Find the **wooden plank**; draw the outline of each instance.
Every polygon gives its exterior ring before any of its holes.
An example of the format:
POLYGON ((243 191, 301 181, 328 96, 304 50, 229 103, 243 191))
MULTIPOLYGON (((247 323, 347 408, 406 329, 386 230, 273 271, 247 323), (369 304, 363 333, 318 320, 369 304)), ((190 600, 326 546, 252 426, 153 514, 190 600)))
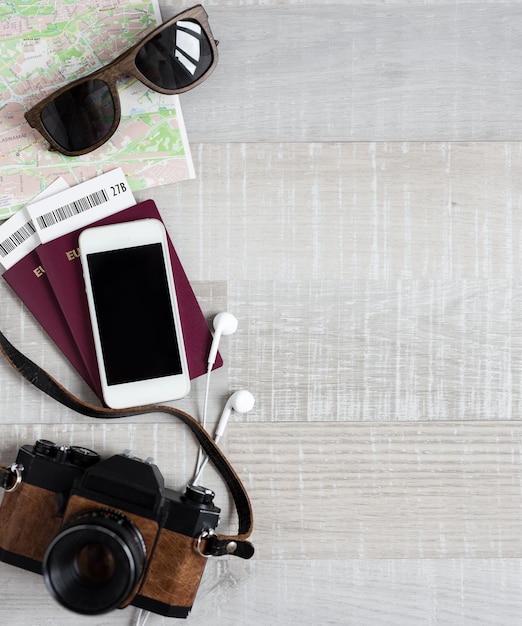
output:
POLYGON ((522 409, 522 363, 521 354, 522 320, 518 304, 522 296, 522 286, 519 281, 423 281, 323 281, 231 282, 228 303, 243 324, 229 344, 230 355, 229 370, 231 388, 248 387, 257 398, 257 405, 248 417, 248 421, 347 421, 490 420, 517 419, 522 409))
POLYGON ((198 180, 152 191, 191 280, 229 281, 380 279, 509 279, 518 277, 518 268, 522 266, 522 181, 516 173, 522 169, 522 143, 400 143, 308 144, 195 144, 194 156, 198 180))
MULTIPOLYGON (((519 3, 447 2, 437 3, 288 3, 252 4, 220 2, 218 6, 207 6, 214 34, 219 41, 220 62, 214 76, 204 85, 182 96, 186 124, 192 141, 279 141, 290 142, 309 141, 516 140, 522 138, 522 117, 518 105, 522 91, 522 70, 518 62, 519 40, 517 25, 522 17, 522 8, 519 3)), ((180 10, 178 3, 171 3, 163 12, 167 18, 180 10)))
MULTIPOLYGON (((232 310, 239 320, 238 332, 220 343, 227 365, 212 374, 209 413, 211 426, 222 411, 228 392, 247 387, 257 398, 256 406, 248 416, 248 421, 343 421, 494 420, 517 419, 522 409, 522 365, 521 354, 522 320, 518 310, 522 287, 519 281, 370 281, 242 281, 232 282, 220 308, 232 310)), ((14 300, 0 311, 1 327, 10 340, 82 399, 94 402, 93 395, 32 319, 22 313, 14 300)), ((1 362, 3 410, 7 421, 48 423, 53 420, 89 423, 90 419, 72 413, 25 382, 16 372, 1 362)), ((175 405, 197 416, 202 412, 205 378, 194 381, 192 394, 175 405)), ((159 423, 168 423, 169 417, 155 416, 159 423)), ((136 417, 133 421, 150 422, 150 417, 136 417)), ((234 414, 231 420, 243 420, 234 414)))
POLYGON ((222 565, 222 580, 227 586, 211 587, 209 596, 204 596, 210 577, 204 581, 199 599, 203 602, 195 607, 192 618, 206 621, 212 619, 223 625, 256 625, 268 623, 278 626, 297 624, 312 626, 319 624, 415 626, 428 623, 467 626, 486 624, 513 626, 518 623, 521 609, 521 561, 516 559, 434 560, 379 560, 315 561, 292 561, 252 562, 246 575, 237 563, 232 561, 222 565), (226 601, 219 603, 226 588, 226 601))
POLYGON ((456 558, 522 557, 522 540, 520 529, 522 510, 521 490, 522 428, 515 422, 483 423, 304 424, 234 424, 229 433, 229 453, 249 488, 256 512, 255 540, 260 559, 301 559, 456 558))
MULTIPOLYGON (((441 624, 514 626, 518 623, 521 609, 521 561, 517 559, 393 560, 305 561, 243 562, 227 558, 208 564, 188 623, 202 624, 211 622, 217 626, 258 626, 262 624, 281 626, 297 623, 307 626, 321 624, 411 626, 427 623, 430 615, 432 624, 441 624)), ((57 605, 48 595, 39 576, 0 563, 0 568, 5 596, 1 610, 9 619, 10 626, 66 626, 71 623, 71 613, 57 605), (26 601, 22 610, 19 604, 21 596, 25 596, 30 588, 31 602, 26 601)), ((96 617, 74 615, 74 623, 80 626, 127 626, 134 623, 138 613, 133 607, 96 617)), ((151 615, 148 624, 169 624, 168 618, 151 615)))

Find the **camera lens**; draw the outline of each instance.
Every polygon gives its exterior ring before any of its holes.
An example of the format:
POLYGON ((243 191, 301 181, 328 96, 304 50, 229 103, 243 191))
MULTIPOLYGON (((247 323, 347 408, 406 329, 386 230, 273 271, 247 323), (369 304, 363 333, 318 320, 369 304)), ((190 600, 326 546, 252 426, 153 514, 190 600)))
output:
POLYGON ((132 522, 121 513, 106 509, 100 509, 79 515, 66 525, 53 540, 46 551, 43 563, 44 580, 49 591, 63 606, 78 613, 87 614, 99 614, 118 607, 127 600, 142 575, 146 557, 145 545, 142 536, 132 522))
POLYGON ((113 551, 106 545, 100 542, 91 542, 82 546, 76 555, 76 563, 77 571, 79 575, 86 584, 99 585, 108 581, 114 574, 116 567, 116 559, 113 551))

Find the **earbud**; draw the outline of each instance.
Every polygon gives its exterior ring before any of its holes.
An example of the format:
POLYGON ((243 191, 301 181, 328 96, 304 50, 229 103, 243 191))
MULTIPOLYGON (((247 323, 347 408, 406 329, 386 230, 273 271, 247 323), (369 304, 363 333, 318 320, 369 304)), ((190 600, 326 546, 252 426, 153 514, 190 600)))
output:
POLYGON ((251 393, 244 388, 233 393, 227 401, 224 408, 215 431, 214 438, 216 442, 221 438, 226 427, 232 411, 233 410, 239 413, 247 413, 254 407, 255 399, 251 393))
MULTIPOLYGON (((230 396, 226 403, 216 428, 214 435, 214 440, 217 444, 225 430, 232 410, 242 414, 250 411, 254 407, 255 399, 253 395, 248 391, 244 389, 235 392, 230 396)), ((190 484, 195 484, 199 481, 208 461, 207 455, 203 460, 203 455, 200 448, 195 474, 190 484)))
POLYGON ((221 312, 213 319, 214 334, 208 358, 208 369, 210 370, 214 364, 216 359, 219 344, 221 336, 231 335, 236 332, 238 325, 238 321, 235 316, 228 312, 221 312))
MULTIPOLYGON (((214 333, 207 361, 207 376, 205 392, 203 412, 201 424, 206 429, 210 376, 217 355, 219 343, 222 335, 230 335, 236 332, 238 325, 238 321, 236 317, 228 312, 221 312, 215 316, 213 321, 214 333)), ((224 431, 232 410, 233 409, 239 412, 248 412, 254 405, 254 400, 250 393, 245 390, 242 390, 233 394, 227 402, 217 426, 215 436, 216 441, 220 438, 224 431)), ((199 478, 208 461, 208 457, 203 459, 204 455, 202 447, 200 445, 196 467, 196 472, 191 484, 194 484, 199 478)))

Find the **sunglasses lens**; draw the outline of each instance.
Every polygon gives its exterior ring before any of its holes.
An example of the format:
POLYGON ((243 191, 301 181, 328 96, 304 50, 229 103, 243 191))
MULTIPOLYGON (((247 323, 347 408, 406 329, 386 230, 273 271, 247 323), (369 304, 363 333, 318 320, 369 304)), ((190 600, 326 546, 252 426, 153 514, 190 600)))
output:
POLYGON ((211 45, 201 25, 195 20, 188 19, 176 22, 171 26, 163 30, 151 40, 143 45, 136 56, 135 63, 137 68, 145 78, 158 87, 170 90, 182 89, 190 85, 203 76, 213 63, 213 55, 211 45))
POLYGON ((64 149, 71 152, 80 151, 91 147, 110 134, 115 118, 115 107, 111 92, 106 83, 100 80, 95 79, 85 81, 73 87, 61 94, 43 109, 40 114, 42 124, 54 141, 64 149))

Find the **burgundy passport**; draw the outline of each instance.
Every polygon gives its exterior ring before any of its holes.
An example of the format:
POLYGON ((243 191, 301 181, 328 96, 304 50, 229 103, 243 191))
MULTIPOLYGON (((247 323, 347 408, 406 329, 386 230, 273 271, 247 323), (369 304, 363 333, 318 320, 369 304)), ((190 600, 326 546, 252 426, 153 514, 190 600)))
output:
MULTIPOLYGON (((35 250, 51 286, 86 369, 88 378, 93 381, 95 390, 99 396, 100 383, 82 270, 78 249, 78 238, 82 228, 39 246, 35 250)), ((169 248, 186 352, 190 376, 191 380, 207 372, 207 363, 212 337, 201 309, 168 234, 167 235, 169 248)), ((147 200, 94 223, 90 227, 148 218, 162 219, 153 200, 147 200)), ((214 367, 220 367, 223 363, 219 354, 214 367)))
POLYGON ((33 315, 82 377, 97 395, 101 396, 101 386, 92 379, 79 351, 60 306, 50 284, 36 251, 32 251, 12 267, 4 272, 2 276, 24 303, 27 308, 33 315))

